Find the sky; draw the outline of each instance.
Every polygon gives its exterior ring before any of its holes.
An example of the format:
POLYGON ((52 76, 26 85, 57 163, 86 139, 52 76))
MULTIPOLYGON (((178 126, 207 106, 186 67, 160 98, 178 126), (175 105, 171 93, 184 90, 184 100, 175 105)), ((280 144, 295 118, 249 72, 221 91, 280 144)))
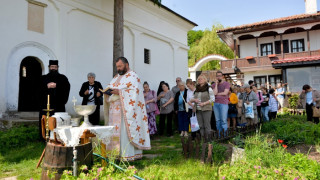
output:
MULTIPOLYGON (((196 30, 205 30, 206 28, 211 29, 212 25, 218 23, 222 24, 225 27, 230 27, 262 21, 272 19, 305 13, 305 7, 304 0, 162 0, 161 3, 171 9, 177 13, 194 22, 199 25, 193 29, 196 30)), ((319 12, 320 0, 317 0, 317 8, 319 12)))

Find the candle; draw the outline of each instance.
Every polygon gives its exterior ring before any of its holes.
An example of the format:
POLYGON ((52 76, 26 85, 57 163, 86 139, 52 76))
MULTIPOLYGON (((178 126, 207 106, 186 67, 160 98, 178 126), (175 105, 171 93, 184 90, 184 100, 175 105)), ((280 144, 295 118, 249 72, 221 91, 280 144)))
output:
POLYGON ((48 95, 48 99, 47 103, 49 106, 50 102, 50 95, 48 95))

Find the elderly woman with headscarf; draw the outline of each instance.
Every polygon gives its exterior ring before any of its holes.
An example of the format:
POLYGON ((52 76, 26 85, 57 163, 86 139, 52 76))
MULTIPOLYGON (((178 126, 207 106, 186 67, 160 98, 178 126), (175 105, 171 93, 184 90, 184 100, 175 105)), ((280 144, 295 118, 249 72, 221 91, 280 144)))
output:
POLYGON ((100 89, 103 89, 101 83, 97 81, 95 81, 95 77, 96 77, 95 73, 91 72, 87 74, 88 81, 83 83, 81 89, 79 93, 80 96, 83 97, 82 105, 96 105, 96 109, 94 113, 90 115, 89 116, 89 120, 92 125, 99 125, 100 117, 100 105, 102 105, 103 101, 102 96, 102 92, 100 92, 100 89))

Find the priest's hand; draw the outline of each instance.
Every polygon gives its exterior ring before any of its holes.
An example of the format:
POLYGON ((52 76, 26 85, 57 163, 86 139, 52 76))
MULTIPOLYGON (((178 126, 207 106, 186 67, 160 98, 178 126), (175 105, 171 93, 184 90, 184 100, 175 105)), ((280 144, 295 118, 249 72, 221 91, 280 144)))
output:
POLYGON ((56 83, 52 82, 50 83, 48 83, 47 86, 49 89, 52 88, 56 88, 56 83))
POLYGON ((111 94, 119 95, 119 90, 117 89, 112 89, 111 94))
POLYGON ((101 96, 101 93, 99 92, 97 92, 96 96, 99 97, 101 96))

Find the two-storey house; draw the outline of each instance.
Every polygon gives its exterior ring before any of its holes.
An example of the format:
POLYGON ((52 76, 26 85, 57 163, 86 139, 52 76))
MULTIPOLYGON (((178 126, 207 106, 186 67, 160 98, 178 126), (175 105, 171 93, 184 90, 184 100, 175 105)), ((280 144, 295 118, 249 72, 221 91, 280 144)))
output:
POLYGON ((262 84, 269 84, 274 87, 279 82, 288 83, 287 87, 288 91, 297 92, 301 91, 303 85, 308 84, 316 89, 320 89, 320 12, 317 11, 317 0, 305 0, 306 10, 305 14, 296 15, 259 22, 233 27, 222 29, 217 32, 220 38, 232 48, 237 58, 236 59, 221 61, 221 70, 226 74, 237 74, 238 80, 245 84, 250 80, 254 80, 258 87, 262 84))

